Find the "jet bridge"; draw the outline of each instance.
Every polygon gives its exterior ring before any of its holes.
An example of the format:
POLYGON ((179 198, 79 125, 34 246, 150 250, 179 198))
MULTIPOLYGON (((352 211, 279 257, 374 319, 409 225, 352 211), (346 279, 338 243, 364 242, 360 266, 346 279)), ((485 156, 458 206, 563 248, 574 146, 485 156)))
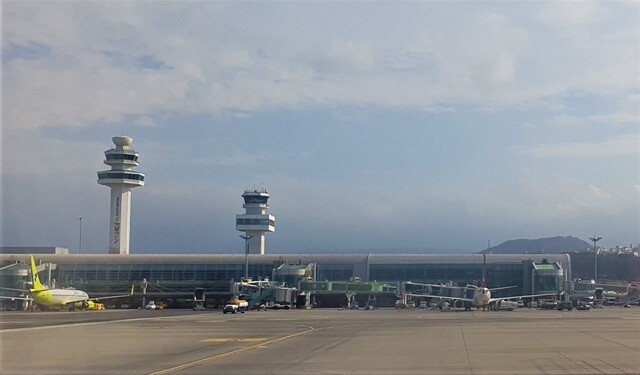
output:
POLYGON ((362 282, 359 278, 355 277, 348 281, 301 281, 299 284, 300 293, 306 296, 306 306, 315 305, 317 300, 320 305, 328 307, 343 306, 350 308, 354 306, 354 302, 358 302, 358 306, 368 306, 373 307, 374 303, 379 305, 374 307, 385 306, 392 306, 397 298, 398 289, 398 285, 378 282, 362 282))
POLYGON ((254 281, 250 279, 244 279, 239 282, 232 282, 230 290, 232 294, 241 296, 248 301, 250 308, 259 306, 268 302, 276 302, 290 304, 295 303, 298 295, 298 289, 294 288, 282 287, 279 283, 270 281, 267 279, 254 281))
MULTIPOLYGON (((409 301, 415 299, 424 301, 429 300, 431 303, 430 308, 448 309, 451 305, 451 300, 446 300, 451 297, 458 298, 473 298, 475 286, 469 286, 464 287, 458 286, 455 282, 451 281, 439 284, 434 284, 418 283, 409 281, 401 283, 399 296, 403 306, 407 306, 409 301), (435 304, 433 303, 435 299, 435 304)), ((454 306, 459 308, 468 307, 461 301, 455 301, 454 306)))

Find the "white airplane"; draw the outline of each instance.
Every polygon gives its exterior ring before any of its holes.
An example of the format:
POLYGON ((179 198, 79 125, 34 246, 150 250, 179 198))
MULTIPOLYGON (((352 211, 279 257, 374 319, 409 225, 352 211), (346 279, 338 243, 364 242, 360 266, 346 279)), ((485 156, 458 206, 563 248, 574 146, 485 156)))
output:
MULTIPOLYGON (((90 298, 86 292, 74 289, 48 288, 41 283, 33 256, 30 256, 32 285, 32 288, 28 290, 30 296, 24 297, 18 297, 0 296, 3 299, 34 301, 40 305, 47 307, 66 307, 72 310, 79 308, 93 308, 95 305, 95 301, 133 296, 134 288, 133 284, 129 294, 110 296, 94 298, 90 298)), ((26 290, 3 288, 4 289, 20 291, 26 292, 26 290)))
MULTIPOLYGON (((408 293, 407 295, 420 297, 437 298, 441 299, 442 302, 452 304, 455 308, 460 308, 464 307, 466 311, 470 311, 472 306, 478 309, 482 307, 484 312, 489 305, 502 300, 507 300, 538 297, 556 295, 555 293, 524 295, 513 296, 494 298, 491 297, 491 291, 513 288, 514 287, 487 288, 485 267, 486 263, 486 254, 483 263, 482 286, 478 287, 474 285, 468 285, 467 287, 461 288, 466 290, 470 289, 474 289, 473 297, 469 298, 465 297, 454 297, 429 294, 420 294, 408 293)), ((443 307, 441 304, 440 306, 441 310, 443 307)), ((435 287, 439 285, 431 285, 435 287)))

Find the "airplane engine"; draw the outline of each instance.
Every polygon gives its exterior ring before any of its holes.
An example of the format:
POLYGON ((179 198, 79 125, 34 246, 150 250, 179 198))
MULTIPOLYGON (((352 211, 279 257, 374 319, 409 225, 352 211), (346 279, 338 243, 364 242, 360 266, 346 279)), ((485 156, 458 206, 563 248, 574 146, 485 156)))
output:
POLYGON ((464 306, 464 305, 463 301, 459 300, 456 300, 454 303, 454 307, 459 308, 465 307, 464 306))
POLYGON ((91 301, 81 301, 73 304, 75 308, 82 309, 86 309, 88 308, 91 301))

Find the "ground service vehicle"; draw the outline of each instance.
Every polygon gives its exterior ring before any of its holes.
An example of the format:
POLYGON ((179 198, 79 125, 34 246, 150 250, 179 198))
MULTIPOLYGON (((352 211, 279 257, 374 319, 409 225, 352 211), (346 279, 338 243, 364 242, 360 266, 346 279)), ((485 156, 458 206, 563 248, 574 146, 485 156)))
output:
POLYGON ((590 310, 591 306, 587 303, 583 302, 579 302, 578 307, 577 305, 577 310, 582 311, 586 311, 590 310))
POLYGON ((513 301, 501 300, 496 302, 493 306, 493 310, 496 311, 503 310, 512 311, 518 307, 518 306, 517 302, 513 301))
POLYGON ((237 312, 244 313, 248 308, 248 302, 244 300, 236 299, 229 301, 229 303, 224 306, 223 311, 224 314, 229 313, 229 312, 234 314, 237 312))
POLYGON ((149 301, 144 307, 145 310, 156 310, 157 307, 154 301, 149 301))
POLYGON ((539 309, 548 310, 552 310, 557 308, 558 306, 558 302, 554 300, 539 300, 537 304, 537 306, 539 309))
POLYGON ((238 306, 233 304, 228 304, 224 306, 223 311, 224 314, 231 313, 236 314, 234 313, 238 312, 238 306))
POLYGON ((561 301, 557 303, 557 310, 560 311, 566 310, 570 311, 573 309, 573 305, 572 302, 568 301, 561 301))
POLYGON ((291 306, 288 304, 283 304, 275 302, 269 302, 266 304, 266 308, 269 309, 277 310, 280 309, 290 309, 291 306))
POLYGON ((89 310, 105 310, 105 308, 104 304, 91 301, 88 301, 87 307, 85 307, 89 310))

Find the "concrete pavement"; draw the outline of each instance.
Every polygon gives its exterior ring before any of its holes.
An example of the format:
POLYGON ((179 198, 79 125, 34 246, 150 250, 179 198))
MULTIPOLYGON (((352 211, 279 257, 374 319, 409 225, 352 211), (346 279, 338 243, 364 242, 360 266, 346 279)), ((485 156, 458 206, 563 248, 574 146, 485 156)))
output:
POLYGON ((546 374, 640 374, 640 307, 567 312, 521 309, 511 312, 403 310, 350 311, 330 309, 304 310, 285 310, 224 315, 220 312, 196 312, 175 310, 37 313, 0 313, 1 374, 214 374, 546 374))

